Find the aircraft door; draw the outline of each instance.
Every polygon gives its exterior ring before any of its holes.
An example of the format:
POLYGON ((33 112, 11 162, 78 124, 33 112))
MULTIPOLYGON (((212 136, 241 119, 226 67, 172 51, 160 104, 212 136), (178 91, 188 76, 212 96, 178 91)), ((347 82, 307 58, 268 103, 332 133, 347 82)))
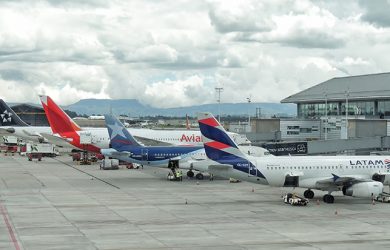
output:
POLYGON ((148 161, 148 149, 141 149, 142 160, 144 161, 148 161))
POLYGON ((248 161, 248 177, 257 177, 258 171, 257 167, 256 167, 248 161))
POLYGON ((286 175, 284 185, 284 187, 298 187, 299 185, 299 176, 296 176, 286 175))

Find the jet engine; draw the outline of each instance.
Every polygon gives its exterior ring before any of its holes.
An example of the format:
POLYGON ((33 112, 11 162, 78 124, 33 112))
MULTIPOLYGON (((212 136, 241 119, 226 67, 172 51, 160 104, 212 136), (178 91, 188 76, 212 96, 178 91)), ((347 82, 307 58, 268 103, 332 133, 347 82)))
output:
POLYGON ((342 190, 344 195, 348 196, 359 197, 368 197, 368 198, 377 196, 378 195, 383 192, 383 184, 380 182, 376 181, 372 181, 370 182, 363 182, 354 184, 350 186, 344 186, 342 190))

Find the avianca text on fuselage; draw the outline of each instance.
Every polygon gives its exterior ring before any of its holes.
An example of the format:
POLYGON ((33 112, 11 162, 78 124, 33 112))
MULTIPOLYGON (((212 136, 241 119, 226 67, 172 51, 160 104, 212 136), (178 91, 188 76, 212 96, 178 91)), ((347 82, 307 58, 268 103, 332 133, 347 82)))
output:
POLYGON ((181 142, 202 142, 201 136, 193 134, 191 136, 183 134, 181 138, 180 139, 181 142))

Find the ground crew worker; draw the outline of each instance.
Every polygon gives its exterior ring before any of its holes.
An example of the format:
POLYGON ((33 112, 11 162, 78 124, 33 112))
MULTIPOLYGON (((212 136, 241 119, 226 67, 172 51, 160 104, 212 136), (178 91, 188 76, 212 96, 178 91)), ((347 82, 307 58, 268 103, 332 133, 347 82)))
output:
POLYGON ((179 180, 180 178, 180 172, 178 171, 174 172, 176 173, 176 179, 179 180))

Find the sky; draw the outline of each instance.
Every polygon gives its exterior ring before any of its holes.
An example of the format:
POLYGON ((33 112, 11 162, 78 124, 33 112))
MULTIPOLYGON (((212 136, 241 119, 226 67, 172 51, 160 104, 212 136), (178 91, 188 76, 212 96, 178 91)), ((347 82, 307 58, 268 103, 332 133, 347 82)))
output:
POLYGON ((0 8, 0 97, 7 102, 24 102, 39 103, 38 94, 48 95, 61 105, 68 105, 85 98, 137 99, 143 103, 156 107, 175 107, 211 103, 215 103, 218 98, 214 87, 222 87, 221 102, 246 102, 248 97, 254 102, 279 102, 283 98, 334 77, 386 72, 390 71, 390 1, 320 0, 313 1, 265 0, 216 1, 212 0, 133 0, 129 1, 79 0, 13 1, 1 0, 0 8))

